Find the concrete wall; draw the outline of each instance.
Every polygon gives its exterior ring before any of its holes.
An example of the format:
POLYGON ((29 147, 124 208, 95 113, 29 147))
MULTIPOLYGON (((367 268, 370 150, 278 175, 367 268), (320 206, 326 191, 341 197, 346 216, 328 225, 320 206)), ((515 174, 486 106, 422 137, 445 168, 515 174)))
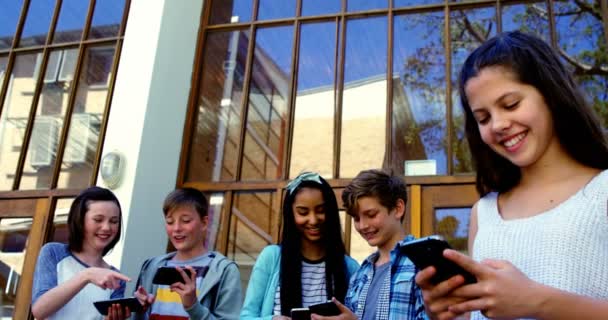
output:
MULTIPOLYGON (((127 288, 127 295, 131 293, 142 262, 148 257, 165 253, 167 242, 162 216, 162 200, 175 186, 194 58, 195 49, 203 3, 199 0, 133 0, 131 5, 111 109, 102 156, 114 150, 124 155, 125 165, 122 183, 114 191, 120 200, 123 208, 123 237, 108 257, 109 261, 133 279, 127 288)), ((105 185, 99 175, 98 180, 100 185, 105 185)))

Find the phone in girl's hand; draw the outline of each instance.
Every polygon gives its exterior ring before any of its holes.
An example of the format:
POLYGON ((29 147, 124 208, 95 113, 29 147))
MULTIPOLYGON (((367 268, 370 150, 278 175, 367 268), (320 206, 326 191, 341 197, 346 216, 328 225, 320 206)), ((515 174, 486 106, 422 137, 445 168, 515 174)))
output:
POLYGON ((401 247, 402 252, 413 262, 417 269, 421 270, 430 266, 435 266, 436 272, 431 280, 435 285, 459 274, 465 278, 465 283, 475 283, 477 278, 452 261, 443 256, 443 251, 451 248, 449 244, 439 236, 434 235, 428 237, 422 238, 409 242, 401 247))
MULTIPOLYGON (((152 281, 153 284, 170 285, 177 282, 181 282, 184 283, 183 277, 175 267, 159 267, 152 281)), ((204 277, 208 270, 208 266, 203 267, 193 267, 198 277, 204 277)), ((190 270, 185 268, 186 267, 181 267, 188 277, 192 276, 190 270)))
POLYGON ((310 320, 311 312, 310 314, 309 308, 292 308, 291 311, 291 319, 294 320, 310 320))

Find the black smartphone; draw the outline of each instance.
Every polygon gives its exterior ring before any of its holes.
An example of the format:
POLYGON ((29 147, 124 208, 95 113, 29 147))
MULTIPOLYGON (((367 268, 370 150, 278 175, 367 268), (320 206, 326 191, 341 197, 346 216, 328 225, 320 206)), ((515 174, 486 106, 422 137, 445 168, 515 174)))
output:
POLYGON ((449 244, 439 236, 431 236, 419 239, 410 242, 401 247, 402 252, 414 263, 417 269, 421 270, 431 265, 435 267, 436 273, 431 280, 432 283, 437 284, 459 274, 464 277, 466 283, 475 283, 476 279, 474 276, 455 263, 443 256, 443 251, 451 248, 449 244))
POLYGON ((310 311, 311 314, 317 314, 323 316, 336 316, 341 314, 341 312, 337 305, 332 301, 331 300, 326 302, 317 304, 311 305, 308 307, 310 311))
POLYGON ((310 320, 311 313, 310 312, 308 308, 292 308, 291 311, 291 319, 294 320, 310 320))
POLYGON ((134 297, 127 298, 122 298, 106 300, 97 301, 93 303, 97 310, 104 316, 108 314, 108 310, 111 305, 116 304, 120 304, 123 308, 128 307, 131 312, 135 312, 140 313, 143 311, 143 307, 139 301, 139 300, 134 297))
MULTIPOLYGON (((175 267, 159 267, 152 281, 153 284, 168 285, 178 282, 184 283, 183 277, 175 267)), ((197 275, 197 276, 204 277, 208 269, 207 265, 204 267, 193 267, 197 275)), ((191 275, 191 270, 181 267, 186 274, 189 278, 191 275)))

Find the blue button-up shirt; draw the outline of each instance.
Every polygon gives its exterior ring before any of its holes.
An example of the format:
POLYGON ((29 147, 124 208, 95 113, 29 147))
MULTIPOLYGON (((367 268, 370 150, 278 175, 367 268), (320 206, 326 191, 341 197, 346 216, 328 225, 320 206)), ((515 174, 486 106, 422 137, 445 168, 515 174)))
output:
MULTIPOLYGON (((408 235, 401 241, 396 246, 390 253, 390 261, 391 265, 390 274, 390 284, 386 282, 380 290, 379 297, 371 297, 377 300, 376 315, 376 319, 397 319, 414 320, 429 319, 425 312, 424 307, 421 289, 415 283, 415 275, 417 271, 413 264, 400 250, 401 246, 415 239, 412 235, 408 235)), ((374 275, 374 264, 377 260, 379 256, 378 250, 366 259, 358 270, 351 278, 348 291, 345 300, 345 305, 356 314, 359 319, 362 318, 366 302, 368 290, 374 275)))

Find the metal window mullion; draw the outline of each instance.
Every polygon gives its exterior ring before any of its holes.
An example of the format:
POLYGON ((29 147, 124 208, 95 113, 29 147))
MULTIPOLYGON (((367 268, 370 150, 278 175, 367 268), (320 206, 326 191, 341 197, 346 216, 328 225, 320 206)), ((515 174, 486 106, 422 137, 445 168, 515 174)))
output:
POLYGON ((241 102, 241 121, 239 141, 236 173, 235 177, 235 181, 240 181, 242 174, 243 157, 246 134, 248 106, 251 77, 253 66, 253 59, 255 47, 256 29, 252 24, 249 29, 250 31, 250 37, 247 51, 246 66, 244 78, 243 93, 243 98, 241 102))
POLYGON ((448 159, 447 164, 447 175, 453 175, 454 171, 453 160, 454 162, 452 143, 452 136, 454 131, 453 122, 454 124, 452 108, 453 104, 452 97, 452 74, 451 69, 452 65, 451 54, 451 48, 452 44, 451 42, 450 23, 451 21, 450 16, 451 12, 446 0, 446 5, 444 9, 444 13, 445 17, 444 22, 444 32, 445 36, 444 49, 445 60, 446 62, 445 69, 446 99, 446 120, 448 121, 447 125, 448 140, 446 144, 447 146, 447 155, 448 159))
POLYGON ((556 23, 557 25, 555 14, 554 5, 555 1, 549 0, 546 1, 548 16, 548 21, 550 33, 550 41, 551 45, 555 48, 558 48, 558 41, 556 23))
POLYGON ((496 31, 498 35, 499 34, 501 33, 503 29, 502 22, 502 5, 500 1, 501 0, 496 0, 496 6, 495 13, 497 29, 496 31))
MULTIPOLYGON (((57 149, 56 159, 52 175, 50 188, 52 189, 56 188, 61 170, 61 166, 63 162, 63 156, 65 152, 69 130, 71 123, 77 93, 84 62, 85 61, 84 57, 87 47, 83 42, 87 37, 92 18, 95 5, 95 0, 91 0, 89 6, 78 49, 78 58, 76 63, 76 67, 74 71, 71 87, 68 97, 67 109, 64 116, 63 126, 61 132, 59 142, 57 149)), ((84 152, 86 153, 86 148, 84 152)))
MULTIPOLYGON (((344 82, 345 49, 346 47, 346 19, 343 13, 340 19, 340 23, 338 26, 336 31, 338 44, 336 47, 336 65, 338 69, 338 76, 335 81, 337 82, 334 121, 334 159, 333 178, 338 179, 340 176, 340 167, 341 137, 342 115, 342 109, 344 82)), ((343 10, 345 10, 345 0, 343 0, 343 10)))
POLYGON ((13 182, 13 190, 17 190, 20 183, 30 142, 36 116, 37 108, 43 86, 43 80, 45 76, 47 64, 51 49, 48 47, 52 39, 61 7, 62 0, 57 0, 54 11, 49 31, 47 35, 45 46, 42 52, 42 61, 39 69, 32 101, 22 145, 15 174, 15 178, 13 182))
POLYGON ((386 104, 386 128, 385 132, 386 136, 385 160, 382 167, 388 168, 392 168, 392 147, 393 143, 392 139, 393 135, 392 134, 393 124, 392 120, 393 110, 393 77, 392 73, 393 69, 394 37, 394 13, 392 9, 393 5, 393 0, 390 0, 388 16, 387 17, 388 28, 387 63, 387 75, 386 73, 387 82, 386 95, 387 93, 386 104))
MULTIPOLYGON (((290 170, 291 159, 293 143, 293 138, 295 122, 295 114, 297 91, 299 64, 300 37, 302 24, 298 19, 294 23, 294 32, 292 54, 291 79, 288 91, 289 93, 289 104, 287 110, 288 113, 286 118, 287 120, 285 136, 285 141, 283 153, 283 168, 280 179, 288 179, 290 170)), ((301 8, 301 1, 298 1, 297 11, 299 16, 301 8)))

